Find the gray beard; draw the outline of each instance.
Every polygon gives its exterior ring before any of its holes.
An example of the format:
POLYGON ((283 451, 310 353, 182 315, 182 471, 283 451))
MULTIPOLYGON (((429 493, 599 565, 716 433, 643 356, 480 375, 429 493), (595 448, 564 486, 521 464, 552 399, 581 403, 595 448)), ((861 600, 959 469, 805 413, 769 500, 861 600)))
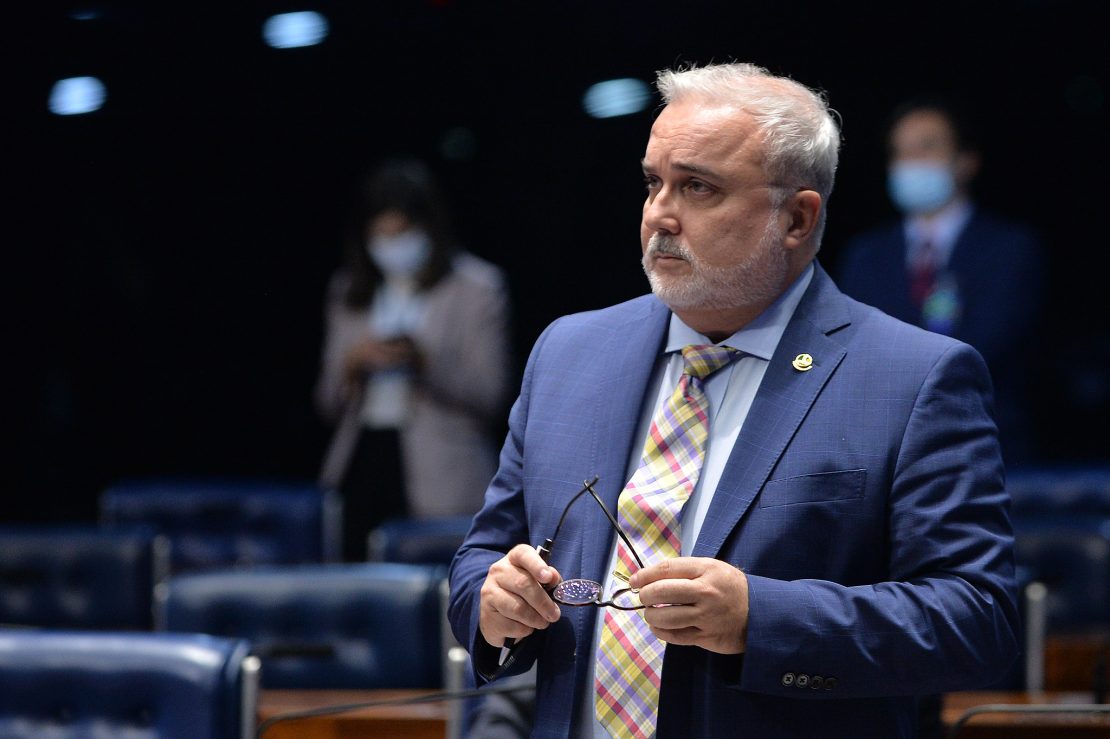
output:
POLYGON ((789 270, 788 253, 776 239, 771 227, 774 222, 772 217, 756 249, 741 262, 725 267, 714 267, 703 264, 672 235, 652 234, 642 261, 642 266, 655 295, 672 310, 693 309, 728 310, 772 302, 780 293, 789 270), (667 255, 684 259, 692 267, 692 275, 680 279, 660 276, 650 269, 651 256, 667 255))

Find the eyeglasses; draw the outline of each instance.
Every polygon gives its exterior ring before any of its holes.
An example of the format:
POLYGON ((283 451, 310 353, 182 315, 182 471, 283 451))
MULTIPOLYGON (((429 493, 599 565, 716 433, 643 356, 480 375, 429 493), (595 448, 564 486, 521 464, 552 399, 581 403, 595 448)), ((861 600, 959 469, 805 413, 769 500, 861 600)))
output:
MULTIPOLYGON (((550 595, 558 603, 569 606, 586 606, 609 607, 625 610, 636 610, 646 607, 639 603, 638 591, 630 587, 621 588, 614 591, 606 601, 602 599, 603 588, 602 584, 592 580, 579 578, 564 580, 551 591, 550 595)), ((539 550, 541 557, 546 561, 554 545, 560 529, 572 505, 587 492, 596 501, 614 530, 626 546, 640 569, 644 568, 644 564, 628 537, 592 487, 600 479, 596 475, 592 480, 583 482, 583 488, 570 499, 561 516, 552 537, 546 540, 539 550)), ((627 584, 630 576, 615 570, 613 575, 627 584)))
MULTIPOLYGON (((636 610, 646 607, 639 603, 638 590, 630 588, 616 589, 607 602, 602 599, 603 586, 595 581, 584 579, 563 580, 549 594, 558 603, 569 606, 586 606, 611 607, 623 610, 636 610)), ((572 497, 563 510, 553 535, 535 549, 544 562, 548 561, 561 527, 574 503, 587 493, 596 501, 617 534, 625 544, 640 569, 644 568, 643 561, 617 521, 591 486, 598 482, 599 476, 595 475, 593 479, 583 483, 583 488, 572 497)), ((492 681, 506 673, 514 663, 520 646, 512 636, 504 639, 499 666, 488 679, 492 681)), ((629 576, 615 571, 613 575, 627 584, 629 576)))

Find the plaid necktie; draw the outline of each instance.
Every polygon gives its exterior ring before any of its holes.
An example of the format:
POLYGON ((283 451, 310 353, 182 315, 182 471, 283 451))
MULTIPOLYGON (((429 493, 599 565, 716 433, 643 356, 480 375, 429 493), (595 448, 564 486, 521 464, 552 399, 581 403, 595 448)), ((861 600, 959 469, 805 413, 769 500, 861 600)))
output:
MULTIPOLYGON (((682 351, 685 367, 677 389, 653 419, 639 466, 621 494, 618 503, 618 521, 648 566, 680 555, 680 516, 682 507, 694 489, 701 471, 708 431, 708 405, 703 386, 704 379, 733 360, 738 351, 730 347, 710 345, 687 345, 682 351)), ((659 689, 665 644, 652 634, 641 612, 607 609, 597 655, 595 687, 595 714, 613 737, 652 737, 655 731, 659 689)), ((618 558, 627 573, 635 572, 636 564, 623 542, 617 541, 618 558)))

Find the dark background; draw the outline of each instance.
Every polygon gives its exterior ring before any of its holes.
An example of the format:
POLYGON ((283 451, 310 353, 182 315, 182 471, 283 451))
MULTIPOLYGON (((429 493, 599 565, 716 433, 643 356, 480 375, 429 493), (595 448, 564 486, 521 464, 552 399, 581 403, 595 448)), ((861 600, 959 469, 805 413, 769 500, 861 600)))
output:
POLYGON ((4 115, 8 122, 5 297, 8 442, 4 462, 8 519, 92 518, 98 491, 115 479, 152 473, 313 477, 328 434, 310 404, 321 342, 323 287, 339 260, 340 239, 359 173, 387 156, 412 153, 428 160, 448 186, 461 242, 507 270, 514 298, 516 354, 520 363, 544 324, 562 313, 607 305, 647 290, 639 265, 638 223, 642 193, 639 163, 654 111, 600 121, 586 116, 580 100, 588 85, 616 76, 652 80, 655 70, 681 62, 751 60, 825 91, 844 119, 844 148, 821 260, 832 270, 847 237, 894 214, 885 197, 881 136, 887 112, 909 94, 939 89, 974 104, 986 163, 975 192, 981 204, 1036 227, 1047 246, 1050 308, 1029 339, 1029 368, 1038 377, 1037 419, 1045 461, 1099 462, 1107 457, 1106 415, 1110 410, 1110 307, 1103 264, 1107 117, 1106 39, 1088 4, 1063 1, 891 3, 527 2, 398 0, 393 2, 113 3, 42 3, 9 14, 4 115), (332 33, 321 46, 277 51, 264 45, 259 29, 270 14, 308 8, 328 17, 332 33), (91 115, 60 117, 48 113, 46 99, 55 79, 94 74, 109 88, 107 106, 91 115), (450 137, 467 145, 449 152, 443 142, 450 137), (96 11, 91 20, 74 20, 74 11, 96 11))

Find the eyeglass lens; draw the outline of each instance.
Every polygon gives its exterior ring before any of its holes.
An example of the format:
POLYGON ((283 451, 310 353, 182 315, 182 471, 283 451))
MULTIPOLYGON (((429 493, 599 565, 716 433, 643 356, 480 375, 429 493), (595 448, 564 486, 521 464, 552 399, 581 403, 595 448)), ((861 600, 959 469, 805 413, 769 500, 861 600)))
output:
POLYGON ((595 581, 584 579, 572 579, 561 582, 554 590, 552 595, 556 601, 569 605, 584 605, 595 603, 600 599, 601 591, 601 585, 595 581))
POLYGON ((596 605, 601 606, 612 606, 624 609, 638 609, 643 607, 640 603, 637 591, 627 588, 623 588, 614 592, 609 601, 601 601, 602 585, 594 581, 586 579, 571 579, 561 582, 551 593, 554 600, 565 605, 576 606, 596 605))

